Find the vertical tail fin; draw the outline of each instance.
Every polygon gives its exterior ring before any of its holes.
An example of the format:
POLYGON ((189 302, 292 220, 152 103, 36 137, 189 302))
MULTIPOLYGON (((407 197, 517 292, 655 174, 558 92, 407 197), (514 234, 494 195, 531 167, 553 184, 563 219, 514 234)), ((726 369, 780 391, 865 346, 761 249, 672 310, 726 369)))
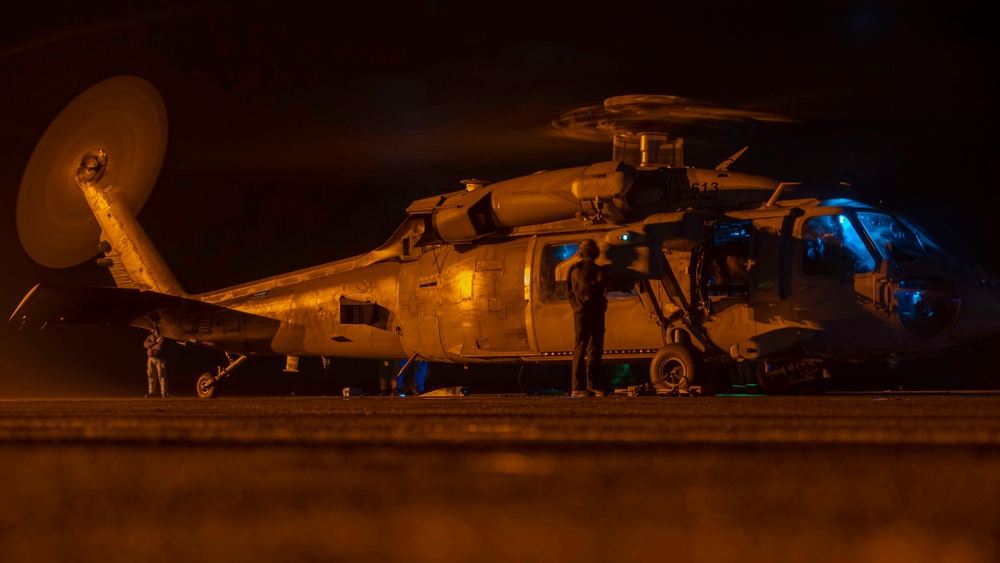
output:
POLYGON ((105 257, 97 262, 108 267, 118 287, 134 288, 172 295, 186 295, 180 284, 151 242, 123 198, 114 198, 115 188, 110 186, 103 189, 85 183, 80 187, 101 229, 100 249, 105 257))

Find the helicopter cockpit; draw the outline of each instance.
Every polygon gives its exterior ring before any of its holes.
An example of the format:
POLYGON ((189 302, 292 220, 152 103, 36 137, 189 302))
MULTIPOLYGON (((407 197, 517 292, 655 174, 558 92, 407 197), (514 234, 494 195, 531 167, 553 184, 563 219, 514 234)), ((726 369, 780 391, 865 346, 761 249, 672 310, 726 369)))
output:
POLYGON ((872 301, 876 309, 894 312, 901 326, 914 335, 928 337, 938 333, 952 325, 958 317, 962 302, 962 292, 942 274, 950 268, 939 268, 954 261, 931 236, 910 219, 881 211, 857 201, 839 199, 820 202, 819 207, 836 207, 834 214, 813 216, 804 220, 801 227, 802 244, 801 269, 804 278, 845 277, 864 275, 875 276, 874 287, 883 287, 886 291, 873 291, 874 295, 883 294, 872 301))
POLYGON ((890 261, 894 268, 924 261, 953 259, 928 233, 908 218, 878 210, 871 206, 852 200, 836 199, 822 201, 817 207, 837 207, 837 211, 827 215, 817 215, 807 218, 801 226, 801 238, 803 242, 802 271, 807 276, 848 275, 868 273, 877 270, 883 261, 890 261))
MULTIPOLYGON (((818 207, 844 207, 852 210, 836 216, 837 225, 833 228, 829 225, 821 226, 821 218, 816 218, 810 225, 826 235, 831 235, 836 232, 842 232, 844 238, 841 242, 854 253, 861 255, 868 253, 864 250, 864 242, 857 230, 864 232, 875 251, 873 258, 880 260, 890 260, 898 265, 937 258, 943 259, 949 256, 935 240, 915 223, 907 218, 879 211, 869 205, 852 200, 838 198, 821 202, 818 207)), ((859 272, 871 271, 876 265, 860 255, 859 272)), ((803 228, 804 238, 807 229, 803 228)))

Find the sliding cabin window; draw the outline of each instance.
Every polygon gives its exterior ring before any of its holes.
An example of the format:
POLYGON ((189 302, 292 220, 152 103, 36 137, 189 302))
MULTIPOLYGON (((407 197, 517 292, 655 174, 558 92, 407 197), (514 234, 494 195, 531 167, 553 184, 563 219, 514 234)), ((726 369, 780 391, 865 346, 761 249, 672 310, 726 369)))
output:
MULTIPOLYGON (((539 289, 538 294, 543 302, 553 302, 568 301, 567 282, 567 277, 570 267, 579 260, 576 256, 579 242, 564 243, 545 244, 542 248, 539 269, 539 289)), ((634 280, 612 275, 611 282, 607 295, 609 300, 628 297, 633 297, 637 295, 634 280)))

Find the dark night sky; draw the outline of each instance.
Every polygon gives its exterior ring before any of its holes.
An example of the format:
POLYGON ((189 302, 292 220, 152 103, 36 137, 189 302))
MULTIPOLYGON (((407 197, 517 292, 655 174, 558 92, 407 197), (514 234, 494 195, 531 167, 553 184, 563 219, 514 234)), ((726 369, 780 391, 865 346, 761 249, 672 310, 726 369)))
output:
MULTIPOLYGON (((594 8, 508 3, 501 7, 472 2, 402 7, 371 3, 238 2, 56 3, 7 7, 0 28, 0 150, 0 192, 4 197, 1 246, 5 266, 0 307, 8 316, 35 282, 108 284, 107 272, 89 265, 55 271, 36 264, 23 252, 16 233, 15 208, 21 175, 41 134, 62 108, 87 87, 116 75, 133 74, 151 81, 164 97, 170 128, 164 168, 140 219, 188 291, 197 292, 365 252, 389 238, 411 200, 461 188, 460 180, 473 177, 500 180, 545 169, 584 165, 610 158, 610 146, 559 139, 546 134, 546 125, 565 109, 623 94, 665 94, 796 116, 802 124, 760 128, 749 136, 710 146, 688 147, 688 165, 713 165, 747 144, 751 148, 732 169, 792 181, 815 178, 844 180, 910 211, 964 259, 1000 272, 1000 250, 983 245, 976 235, 995 220, 986 203, 992 188, 980 171, 993 160, 991 132, 996 130, 993 34, 981 14, 954 2, 781 2, 631 2, 594 8)), ((62 327, 27 332, 0 330, 0 397, 141 394, 144 384, 141 333, 112 327, 62 327)))

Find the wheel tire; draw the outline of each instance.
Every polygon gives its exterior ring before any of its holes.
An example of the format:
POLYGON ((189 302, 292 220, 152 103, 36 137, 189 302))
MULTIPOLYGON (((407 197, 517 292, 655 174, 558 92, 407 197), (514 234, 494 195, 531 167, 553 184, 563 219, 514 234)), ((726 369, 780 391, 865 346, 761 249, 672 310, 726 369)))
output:
POLYGON ((678 344, 669 344, 660 348, 652 360, 650 366, 650 381, 655 388, 686 390, 691 386, 698 374, 693 354, 685 346, 678 344))
POLYGON ((211 374, 206 372, 199 377, 196 384, 196 393, 199 399, 209 399, 215 397, 217 383, 215 379, 211 374))

